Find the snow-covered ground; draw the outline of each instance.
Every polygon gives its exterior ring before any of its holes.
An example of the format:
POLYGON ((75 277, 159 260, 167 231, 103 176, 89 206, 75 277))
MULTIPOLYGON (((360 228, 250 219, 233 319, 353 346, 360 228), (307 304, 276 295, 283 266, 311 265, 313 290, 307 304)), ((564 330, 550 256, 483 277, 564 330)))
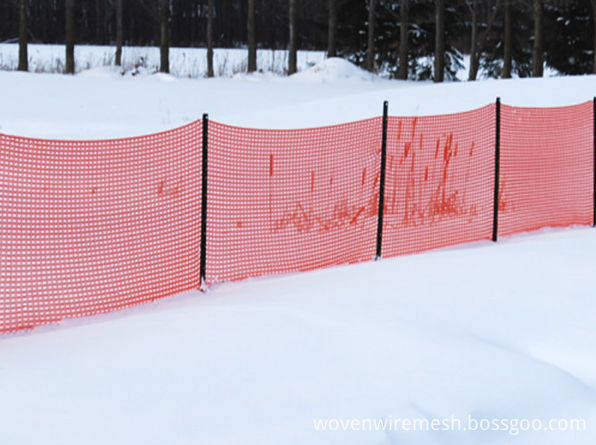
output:
MULTIPOLYGON (((156 48, 124 48, 125 65, 137 59, 135 51, 143 51, 143 55, 150 58, 153 69, 143 69, 133 76, 130 68, 123 76, 119 68, 104 65, 111 60, 112 47, 80 47, 79 65, 92 67, 74 76, 23 73, 0 71, 0 89, 3 105, 0 110, 0 132, 37 137, 88 139, 137 135, 169 129, 200 118, 203 113, 209 113, 211 119, 235 125, 269 128, 290 128, 328 125, 381 115, 383 100, 389 100, 391 115, 422 115, 463 111, 483 106, 500 96, 504 102, 513 105, 549 106, 574 104, 591 99, 596 93, 596 83, 592 76, 570 78, 556 77, 536 80, 478 81, 463 85, 459 82, 434 85, 430 82, 392 81, 371 75, 340 59, 322 60, 323 53, 299 52, 300 73, 289 77, 279 73, 285 65, 283 52, 279 52, 275 64, 266 66, 264 57, 259 57, 265 71, 247 76, 241 68, 229 72, 230 77, 188 79, 185 65, 204 63, 204 56, 199 49, 193 49, 194 58, 175 55, 184 49, 172 49, 172 75, 153 73, 159 55, 156 48)), ((31 53, 46 61, 63 56, 63 46, 32 45, 31 53)), ((247 54, 241 50, 220 50, 220 66, 242 66, 247 54)), ((0 56, 16 67, 17 44, 0 44, 0 56)))
MULTIPOLYGON (((206 48, 171 48, 169 53, 170 69, 172 74, 177 77, 195 78, 206 77, 207 71, 206 48)), ((65 46, 59 45, 29 44, 28 49, 29 71, 37 73, 63 73, 65 64, 65 46)), ((160 50, 155 47, 123 47, 122 66, 119 71, 132 75, 159 71, 160 61, 160 50)), ((75 72, 79 72, 111 65, 115 62, 115 46, 75 45, 75 72)), ((247 70, 247 51, 240 49, 228 49, 214 48, 214 75, 218 77, 229 77, 247 70)), ((288 52, 284 50, 273 50, 259 49, 257 53, 258 71, 284 74, 288 66, 288 52)), ((0 44, 0 70, 16 70, 18 66, 19 48, 17 43, 0 44)), ((326 54, 321 51, 299 51, 297 61, 298 68, 303 69, 322 61, 326 54)))
MULTIPOLYGON (((516 236, 495 244, 483 243, 376 262, 293 275, 222 284, 203 294, 196 291, 118 313, 70 321, 28 332, 0 337, 0 444, 235 444, 490 445, 590 445, 596 442, 596 231, 588 227, 516 236), (438 431, 412 430, 423 421, 439 420, 438 431), (549 431, 549 426, 571 429, 574 418, 582 431, 549 431), (327 431, 316 430, 315 421, 327 421, 327 431), (384 432, 373 425, 388 420, 384 432)), ((390 81, 374 78, 341 61, 331 60, 289 78, 269 74, 239 75, 229 79, 185 79, 161 75, 122 76, 106 67, 71 76, 0 72, 0 132, 31 136, 65 138, 101 138, 140 134, 175 127, 209 112, 212 119, 237 125, 281 128, 325 125, 379 115, 383 100, 389 100, 392 114, 434 114, 480 107, 498 96, 512 105, 552 106, 583 102, 596 95, 596 77, 454 83, 442 85, 390 81)))

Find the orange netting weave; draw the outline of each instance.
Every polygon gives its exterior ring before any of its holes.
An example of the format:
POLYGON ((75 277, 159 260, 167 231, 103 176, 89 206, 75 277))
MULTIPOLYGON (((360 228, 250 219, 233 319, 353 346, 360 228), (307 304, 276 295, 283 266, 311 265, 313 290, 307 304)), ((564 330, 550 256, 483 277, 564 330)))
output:
MULTIPOLYGON (((144 137, 96 141, 52 141, 0 135, 0 332, 14 331, 70 318, 115 310, 200 287, 202 127, 199 121, 177 129, 144 137)), ((383 121, 381 117, 334 126, 294 130, 265 130, 234 127, 214 122, 209 123, 206 241, 206 280, 208 284, 260 276, 308 270, 371 260, 376 254, 383 121)), ((390 257, 492 238, 496 155, 496 104, 453 115, 417 117, 388 117, 382 257, 390 257)), ((501 107, 500 158, 499 236, 537 229, 592 223, 594 207, 594 121, 592 101, 580 105, 557 108, 501 107)))
POLYGON ((501 164, 499 210, 499 232, 501 236, 548 227, 563 227, 571 225, 590 225, 593 218, 593 187, 594 181, 593 102, 587 102, 579 105, 554 108, 522 108, 503 105, 501 115, 501 164))
POLYGON ((207 235, 207 269, 206 278, 208 283, 235 280, 263 275, 309 270, 336 265, 371 260, 375 255, 382 128, 382 118, 373 119, 323 128, 292 130, 261 130, 233 127, 213 122, 209 123, 209 169, 207 235))
POLYGON ((0 211, 1 237, 0 256, 2 288, 0 298, 0 332, 23 329, 64 319, 114 310, 199 287, 199 273, 201 124, 197 122, 168 132, 136 138, 96 141, 52 141, 0 135, 0 211))
POLYGON ((469 242, 490 239, 492 232, 495 165, 495 127, 496 107, 494 104, 468 112, 439 116, 411 117, 389 117, 388 127, 387 158, 382 256, 389 257, 413 253, 469 242))

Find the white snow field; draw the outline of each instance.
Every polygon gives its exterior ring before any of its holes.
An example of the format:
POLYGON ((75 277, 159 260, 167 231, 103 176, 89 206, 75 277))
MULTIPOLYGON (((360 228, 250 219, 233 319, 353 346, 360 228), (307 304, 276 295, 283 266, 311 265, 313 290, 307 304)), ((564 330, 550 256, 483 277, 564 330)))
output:
MULTIPOLYGON (((0 445, 66 444, 349 445, 593 445, 596 438, 596 229, 580 227, 563 230, 551 230, 404 257, 287 276, 269 277, 219 285, 205 293, 191 292, 117 313, 67 321, 28 332, 0 336, 0 445)), ((154 132, 184 124, 209 112, 212 119, 236 125, 281 128, 327 125, 380 115, 383 100, 389 100, 391 114, 433 114, 473 109, 499 97, 511 105, 553 106, 584 102, 596 95, 596 76, 436 85, 380 80, 334 58, 290 78, 264 74, 207 80, 158 75, 123 76, 108 68, 86 71, 74 76, 0 72, 0 132, 47 138, 109 138, 154 132)))
MULTIPOLYGON (((206 77, 207 71, 206 48, 170 48, 169 57, 171 73, 176 76, 191 78, 206 77)), ((28 44, 29 71, 37 73, 63 73, 65 64, 65 45, 28 44)), ((156 47, 128 47, 123 47, 121 71, 134 75, 145 73, 158 72, 160 63, 160 50, 156 47)), ((115 47, 90 45, 75 45, 75 72, 79 72, 104 66, 113 65, 115 60, 115 47)), ((246 72, 247 66, 247 50, 214 48, 214 75, 218 77, 229 77, 237 73, 246 72)), ((276 50, 258 49, 258 71, 285 74, 288 64, 288 52, 284 50, 276 50)), ((19 50, 18 44, 10 43, 0 43, 0 70, 16 70, 18 66, 19 50)), ((297 61, 298 68, 303 69, 322 61, 326 54, 321 51, 299 51, 297 61)))

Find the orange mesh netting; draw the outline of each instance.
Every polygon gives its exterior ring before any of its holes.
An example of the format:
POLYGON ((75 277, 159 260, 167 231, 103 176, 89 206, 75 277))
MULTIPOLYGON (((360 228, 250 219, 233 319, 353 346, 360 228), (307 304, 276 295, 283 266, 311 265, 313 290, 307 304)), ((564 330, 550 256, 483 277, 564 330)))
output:
POLYGON ((411 117, 390 117, 388 124, 387 157, 383 238, 383 257, 390 257, 491 238, 492 233, 495 159, 495 104, 473 111, 441 116, 411 117))
POLYGON ((368 120, 329 127, 298 130, 258 130, 233 127, 213 122, 209 123, 209 170, 207 234, 207 282, 228 281, 263 275, 308 270, 335 265, 370 260, 375 256, 382 122, 381 117, 368 120))
POLYGON ((2 233, 0 254, 2 290, 0 297, 0 331, 10 331, 58 321, 62 319, 110 311, 198 287, 199 268, 201 127, 199 122, 181 128, 154 135, 127 139, 77 142, 39 140, 0 135, 0 213, 2 233))
MULTIPOLYGON (((0 135, 0 332, 8 332, 75 317, 110 311, 200 287, 202 167, 202 123, 195 122, 184 127, 153 135, 127 139, 94 141, 52 141, 0 135)), ((335 126, 294 130, 256 130, 209 122, 206 239, 206 280, 207 284, 372 260, 376 254, 383 121, 381 117, 335 126)), ((496 104, 476 110, 444 116, 388 117, 382 256, 389 257, 492 238, 496 163, 496 104)), ((592 102, 568 107, 543 109, 502 106, 500 135, 499 235, 507 235, 549 226, 557 227, 593 223, 594 145, 592 102)))
POLYGON ((593 216, 593 180, 594 176, 593 113, 592 101, 577 105, 557 108, 522 108, 503 105, 501 115, 501 165, 499 211, 499 236, 507 235, 547 227, 563 227, 575 224, 591 224, 593 216))

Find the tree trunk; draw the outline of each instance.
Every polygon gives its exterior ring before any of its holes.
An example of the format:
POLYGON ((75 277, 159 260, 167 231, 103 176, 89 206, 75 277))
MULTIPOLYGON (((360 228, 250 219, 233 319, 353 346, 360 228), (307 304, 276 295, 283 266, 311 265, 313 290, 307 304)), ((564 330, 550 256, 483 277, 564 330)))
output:
POLYGON ((103 32, 102 23, 102 0, 95 0, 95 43, 102 45, 104 43, 103 39, 102 30, 103 32))
POLYGON ((368 41, 366 59, 366 69, 371 72, 374 72, 375 68, 375 53, 374 49, 375 35, 375 12, 376 0, 369 0, 368 32, 368 41))
POLYGON ((116 0, 116 49, 115 62, 116 66, 122 66, 122 56, 123 34, 123 0, 116 0))
POLYGON ((409 0, 400 0, 400 36, 399 59, 397 78, 403 80, 407 80, 408 76, 408 64, 409 42, 408 29, 409 31, 409 0))
POLYGON ((169 52, 170 40, 169 17, 169 0, 159 0, 160 26, 160 72, 165 73, 169 73, 169 52))
POLYGON ((208 0, 208 10, 207 33, 207 63, 208 67, 207 72, 207 77, 211 78, 214 77, 213 54, 213 27, 214 5, 214 0, 208 0))
POLYGON ((257 46, 256 42, 255 19, 255 0, 248 0, 248 21, 247 25, 248 39, 248 73, 257 71, 257 46))
POLYGON ((65 7, 66 40, 66 49, 65 72, 67 74, 74 74, 75 70, 74 49, 74 0, 66 0, 65 7))
POLYGON ((470 7, 471 11, 472 19, 471 40, 470 63, 469 74, 468 81, 474 81, 476 80, 479 67, 478 35, 477 10, 477 0, 473 0, 472 6, 470 7))
POLYGON ((328 0, 329 15, 328 20, 328 43, 327 56, 328 58, 337 56, 336 40, 337 18, 337 0, 328 0))
POLYGON ((19 38, 19 56, 18 71, 28 71, 28 9, 27 0, 20 0, 19 38))
POLYGON ((296 0, 289 0, 289 59, 288 74, 291 75, 297 72, 297 41, 296 18, 296 0))
POLYGON ((434 72, 434 82, 443 82, 444 78, 445 58, 444 26, 444 0, 435 0, 435 28, 436 32, 435 39, 435 49, 434 72))
POLYGON ((502 78, 511 78, 512 74, 512 37, 513 39, 512 30, 512 19, 511 0, 505 0, 504 5, 504 34, 503 39, 504 43, 503 64, 502 78))
POLYGON ((543 0, 533 0, 534 18, 534 43, 532 57, 532 77, 542 77, 543 75, 544 56, 543 49, 543 0))

